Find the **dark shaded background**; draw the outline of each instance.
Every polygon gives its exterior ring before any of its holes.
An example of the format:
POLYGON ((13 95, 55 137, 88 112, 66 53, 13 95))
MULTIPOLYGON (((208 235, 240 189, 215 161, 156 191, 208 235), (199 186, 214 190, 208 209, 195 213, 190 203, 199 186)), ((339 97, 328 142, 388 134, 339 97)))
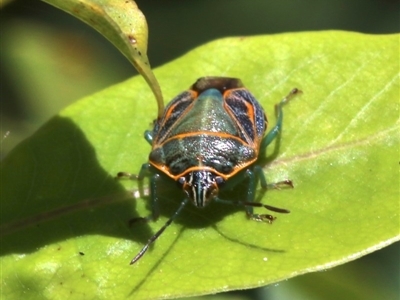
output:
MULTIPOLYGON (((75 18, 40 1, 26 0, 16 0, 2 8, 0 22, 0 59, 1 157, 5 156, 15 145, 32 133, 47 120, 69 104, 82 97, 138 74, 123 56, 102 36, 75 18), (3 138, 6 132, 10 132, 7 138, 3 138)), ((376 34, 398 33, 400 25, 400 2, 396 0, 291 0, 270 1, 262 0, 141 0, 136 2, 146 16, 150 30, 148 54, 153 67, 161 65, 204 43, 220 37, 334 29, 376 34)), ((389 297, 395 295, 399 300, 400 246, 396 244, 351 263, 323 272, 304 275, 276 285, 248 291, 229 293, 233 299, 317 299, 368 299, 362 291, 366 288, 387 291, 389 297)), ((388 299, 383 293, 381 299, 388 299)))

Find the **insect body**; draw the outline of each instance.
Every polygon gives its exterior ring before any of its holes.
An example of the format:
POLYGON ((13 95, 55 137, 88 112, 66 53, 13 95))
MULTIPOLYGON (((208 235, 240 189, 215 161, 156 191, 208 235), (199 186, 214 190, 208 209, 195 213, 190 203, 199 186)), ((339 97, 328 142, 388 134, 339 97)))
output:
MULTIPOLYGON (((204 77, 199 79, 192 85, 191 89, 180 94, 169 103, 165 109, 163 116, 156 121, 153 131, 145 131, 145 138, 152 146, 152 150, 149 156, 149 162, 143 165, 139 174, 136 178, 141 180, 150 174, 150 188, 152 203, 152 215, 146 218, 138 218, 143 220, 158 219, 158 211, 157 180, 163 175, 175 181, 182 188, 186 195, 178 209, 159 231, 152 237, 138 254, 132 259, 131 265, 140 259, 150 246, 172 222, 189 201, 197 207, 203 208, 212 201, 244 206, 249 217, 254 220, 272 222, 275 218, 267 214, 253 214, 253 207, 264 207, 270 210, 281 213, 288 213, 288 210, 278 208, 254 202, 255 191, 258 178, 263 188, 278 187, 285 184, 292 187, 292 182, 288 180, 268 185, 261 168, 255 164, 260 154, 265 152, 266 148, 279 132, 282 125, 282 105, 300 90, 295 89, 277 105, 278 122, 268 134, 264 136, 267 126, 267 118, 261 106, 250 92, 244 87, 239 79, 220 77, 204 77), (248 179, 247 201, 234 201, 226 200, 218 198, 219 190, 231 188, 237 183, 248 179)), ((131 176, 127 173, 119 172, 118 177, 131 176)))

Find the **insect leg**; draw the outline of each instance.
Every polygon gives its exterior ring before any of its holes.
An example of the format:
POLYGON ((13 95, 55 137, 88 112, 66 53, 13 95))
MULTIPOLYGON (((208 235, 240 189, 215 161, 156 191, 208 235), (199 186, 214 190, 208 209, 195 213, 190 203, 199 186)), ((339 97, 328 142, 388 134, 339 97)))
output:
POLYGON ((179 207, 173 215, 157 232, 150 238, 146 244, 140 251, 131 261, 130 263, 131 265, 138 261, 146 252, 151 244, 161 235, 164 231, 173 221, 180 213, 189 200, 185 198, 181 203, 179 207))
POLYGON ((254 202, 255 197, 255 193, 258 179, 260 180, 262 186, 267 186, 266 179, 261 167, 255 166, 253 170, 247 169, 246 174, 249 178, 249 182, 247 196, 247 201, 244 205, 246 210, 247 216, 251 219, 258 221, 266 221, 270 224, 276 218, 269 214, 255 214, 253 211, 253 207, 262 207, 266 208, 270 210, 275 208, 261 203, 254 202))
POLYGON ((133 180, 138 180, 140 181, 144 179, 149 173, 151 166, 149 163, 146 163, 141 166, 141 171, 140 169, 139 175, 134 174, 127 172, 118 172, 116 176, 116 179, 127 178, 133 180))
MULTIPOLYGON (((151 202, 152 214, 146 217, 139 217, 129 220, 129 224, 130 226, 135 223, 140 221, 140 222, 144 221, 157 220, 159 215, 158 201, 157 190, 157 181, 159 178, 159 174, 155 174, 150 177, 150 192, 151 202)), ((130 179, 134 179, 140 181, 150 174, 150 170, 151 166, 148 162, 142 165, 139 175, 132 174, 127 172, 119 172, 115 178, 119 178, 126 177, 130 179)))
POLYGON ((129 220, 129 226, 137 222, 142 222, 155 221, 158 219, 159 215, 158 195, 157 192, 157 182, 160 176, 158 174, 154 174, 150 179, 150 188, 151 208, 152 212, 149 216, 145 217, 139 217, 133 218, 129 220))
POLYGON ((292 188, 294 187, 292 181, 288 179, 281 181, 267 184, 267 181, 264 173, 261 167, 259 166, 254 166, 254 172, 258 174, 258 179, 259 177, 261 187, 264 189, 279 189, 282 187, 288 187, 288 186, 292 188))
POLYGON ((153 141, 153 132, 149 130, 146 130, 144 134, 144 137, 149 144, 152 145, 153 141))
MULTIPOLYGON (((265 221, 270 223, 277 218, 271 215, 267 214, 255 214, 253 211, 253 207, 262 207, 275 212, 282 213, 289 213, 290 211, 285 209, 279 208, 272 206, 263 204, 258 202, 254 202, 255 196, 255 192, 257 184, 258 179, 260 179, 262 187, 268 188, 264 173, 262 172, 262 168, 256 165, 253 170, 250 169, 246 170, 246 175, 249 179, 249 183, 247 191, 246 201, 236 201, 224 200, 219 198, 215 198, 215 201, 226 204, 241 206, 245 206, 247 216, 251 219, 258 221, 265 221)), ((285 183, 276 183, 279 185, 285 183)))
POLYGON ((301 92, 299 89, 295 88, 285 97, 275 106, 275 110, 277 117, 277 121, 275 125, 271 130, 263 139, 261 145, 261 151, 265 151, 266 147, 272 142, 282 129, 283 116, 283 112, 282 107, 293 98, 293 97, 301 92))

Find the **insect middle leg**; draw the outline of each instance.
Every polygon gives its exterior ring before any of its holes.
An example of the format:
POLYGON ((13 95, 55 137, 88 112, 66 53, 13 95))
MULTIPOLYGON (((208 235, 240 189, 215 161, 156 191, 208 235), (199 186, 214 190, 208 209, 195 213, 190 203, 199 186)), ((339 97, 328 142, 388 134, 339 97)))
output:
POLYGON ((139 175, 136 175, 125 172, 120 172, 117 174, 117 178, 121 178, 126 177, 130 179, 141 181, 145 178, 148 177, 149 173, 151 174, 150 181, 150 188, 151 208, 152 212, 150 216, 145 217, 141 217, 133 218, 129 221, 129 226, 139 221, 143 222, 144 221, 146 222, 152 220, 154 221, 158 219, 159 215, 159 210, 157 190, 157 182, 160 176, 161 175, 150 173, 151 166, 148 162, 142 165, 139 175))
POLYGON ((293 183, 289 180, 285 180, 277 183, 267 184, 265 176, 260 166, 255 166, 251 169, 246 169, 245 176, 248 180, 248 185, 246 197, 246 201, 234 201, 221 199, 216 196, 215 201, 226 204, 241 206, 245 207, 247 216, 252 220, 261 221, 265 221, 270 223, 277 218, 269 214, 255 214, 253 211, 253 207, 263 207, 271 211, 282 213, 289 213, 290 211, 286 209, 279 208, 254 201, 255 199, 255 193, 258 181, 259 179, 262 188, 266 189, 273 188, 278 189, 283 186, 288 186, 293 187, 293 183))
POLYGON ((255 198, 255 193, 258 181, 260 181, 260 184, 263 189, 278 189, 282 186, 288 186, 293 187, 293 183, 289 180, 286 180, 274 183, 268 184, 263 171, 260 166, 254 166, 252 170, 249 168, 246 172, 247 177, 249 178, 249 182, 247 194, 247 201, 245 206, 246 212, 249 218, 258 221, 266 221, 270 223, 277 218, 269 214, 255 214, 253 211, 253 207, 263 207, 275 212, 282 213, 289 213, 289 210, 284 209, 256 202, 254 202, 255 198))

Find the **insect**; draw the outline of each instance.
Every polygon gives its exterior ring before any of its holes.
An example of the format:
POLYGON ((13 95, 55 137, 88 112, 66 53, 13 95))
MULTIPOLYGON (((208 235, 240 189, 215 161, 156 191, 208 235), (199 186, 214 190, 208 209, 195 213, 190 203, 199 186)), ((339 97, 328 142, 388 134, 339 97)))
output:
POLYGON ((263 189, 285 186, 294 187, 290 179, 268 185, 261 167, 256 164, 258 158, 281 130, 283 117, 282 106, 301 90, 294 89, 276 105, 277 123, 266 136, 267 118, 261 106, 251 93, 244 87, 240 79, 221 77, 204 77, 197 80, 190 89, 176 96, 167 106, 162 117, 156 120, 152 131, 146 131, 144 137, 152 147, 148 163, 143 164, 137 176, 124 172, 118 172, 117 177, 128 177, 142 180, 146 177, 150 176, 150 189, 152 205, 152 214, 144 218, 136 218, 131 221, 144 221, 155 220, 159 217, 157 186, 158 180, 165 179, 175 181, 184 192, 185 196, 179 207, 169 219, 148 241, 138 254, 129 263, 134 264, 143 256, 150 246, 164 231, 181 212, 188 202, 199 208, 205 207, 212 201, 228 204, 243 206, 249 218, 258 221, 271 222, 276 218, 268 214, 255 214, 252 207, 262 207, 278 213, 289 213, 288 210, 254 202, 256 186, 258 179, 263 189), (238 182, 248 181, 246 201, 232 201, 219 198, 219 190, 233 188, 238 182))

